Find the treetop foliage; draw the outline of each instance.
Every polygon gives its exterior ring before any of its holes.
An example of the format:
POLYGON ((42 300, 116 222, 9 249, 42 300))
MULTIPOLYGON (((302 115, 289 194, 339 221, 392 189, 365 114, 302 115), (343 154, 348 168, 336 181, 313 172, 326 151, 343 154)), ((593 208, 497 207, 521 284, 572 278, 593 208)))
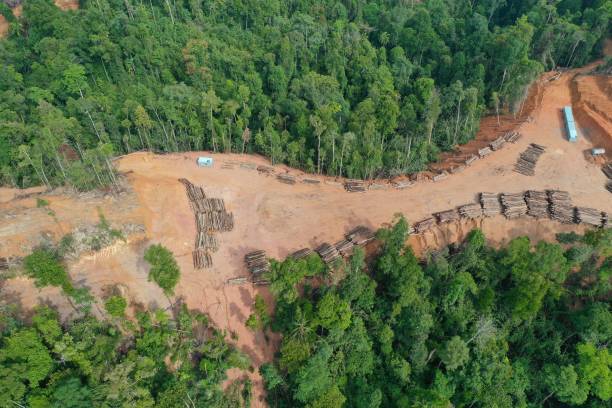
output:
MULTIPOLYGON (((494 407, 547 407, 570 406, 601 407, 609 405, 612 394, 611 369, 612 311, 610 307, 610 229, 572 236, 571 244, 533 243, 526 237, 516 238, 500 249, 489 248, 482 231, 471 231, 463 243, 433 253, 420 261, 405 244, 409 224, 400 217, 393 226, 378 233, 382 249, 365 263, 363 250, 358 249, 343 267, 343 278, 335 285, 331 278, 313 286, 302 280, 295 283, 301 290, 294 292, 294 286, 277 285, 276 308, 271 327, 282 334, 280 353, 275 363, 262 366, 260 371, 266 384, 271 407, 447 407, 451 406, 494 407)), ((272 286, 284 276, 271 273, 272 286)))
POLYGON ((253 1, 153 1, 143 2, 112 0, 81 1, 79 10, 62 12, 48 0, 27 0, 19 20, 12 19, 10 35, 0 42, 0 183, 18 186, 70 184, 80 189, 111 185, 117 181, 109 159, 114 155, 144 149, 165 152, 206 149, 221 152, 257 152, 308 171, 358 178, 390 175, 420 170, 440 152, 471 139, 478 129, 480 116, 489 110, 519 109, 528 85, 542 70, 583 64, 600 52, 602 40, 609 34, 610 2, 605 0, 421 1, 253 1))

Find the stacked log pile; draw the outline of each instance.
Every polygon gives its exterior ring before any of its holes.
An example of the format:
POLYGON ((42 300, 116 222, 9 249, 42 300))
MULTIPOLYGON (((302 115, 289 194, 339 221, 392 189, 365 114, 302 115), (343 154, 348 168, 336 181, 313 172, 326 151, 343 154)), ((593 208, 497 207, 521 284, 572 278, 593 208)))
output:
POLYGON ((465 165, 470 165, 474 162, 479 159, 479 156, 475 155, 472 155, 465 160, 465 165))
POLYGON ((608 182, 606 185, 606 189, 610 192, 612 193, 612 181, 608 182))
POLYGON ((291 254, 291 257, 296 260, 302 259, 308 256, 313 253, 312 249, 308 248, 303 248, 291 254))
POLYGON ((528 176, 535 176, 535 167, 540 155, 544 153, 546 147, 533 143, 522 153, 521 153, 515 165, 515 171, 521 174, 528 176))
POLYGON ((281 182, 287 184, 292 185, 296 183, 296 180, 294 176, 287 173, 285 173, 277 175, 277 179, 281 182))
POLYGON ((549 205, 547 193, 544 191, 528 190, 525 195, 526 200, 528 209, 527 214, 536 218, 545 218, 549 216, 549 205))
POLYGON ((444 211, 434 214, 437 219, 438 219, 440 223, 446 223, 458 220, 459 218, 459 214, 457 210, 453 209, 445 211, 444 211))
POLYGON ((351 241, 347 239, 344 239, 334 244, 334 246, 339 253, 344 257, 348 257, 352 254, 353 248, 355 245, 351 241))
POLYGON ((598 210, 592 208, 582 207, 576 207, 575 210, 576 222, 590 225, 594 226, 599 227, 603 225, 603 213, 598 210))
POLYGON ((227 284, 232 285, 241 285, 247 283, 248 279, 249 278, 243 277, 238 277, 234 278, 231 278, 226 281, 227 284))
POLYGON ((500 150, 503 146, 505 142, 505 140, 503 136, 498 137, 498 138, 491 142, 489 146, 490 146, 491 150, 495 151, 500 150))
POLYGON ((569 224, 573 222, 574 218, 574 210, 572 206, 571 200, 568 192, 564 191, 554 190, 548 190, 549 205, 550 203, 549 211, 552 218, 560 222, 569 224))
POLYGON ((487 146, 487 147, 479 149, 478 152, 479 157, 482 158, 492 153, 492 152, 491 148, 487 146))
POLYGON ((523 193, 502 193, 501 198, 504 214, 506 218, 511 219, 518 218, 527 214, 528 208, 523 193))
POLYGON ((202 187, 197 187, 187 180, 183 178, 178 180, 185 186, 186 192, 195 216, 197 230, 195 242, 195 251, 192 252, 194 267, 197 269, 207 268, 212 267, 212 259, 210 253, 217 251, 219 247, 218 242, 214 234, 216 232, 229 231, 233 229, 234 225, 233 214, 227 212, 223 199, 215 198, 207 198, 202 187))
POLYGON ((258 165, 260 166, 257 166, 257 171, 262 174, 269 175, 273 174, 274 172, 274 168, 269 166, 262 165, 258 165))
POLYGON ((328 243, 322 243, 316 250, 322 259, 325 264, 330 264, 340 257, 340 254, 336 248, 328 243))
POLYGON ((365 182, 362 180, 346 180, 344 184, 344 188, 349 192, 365 192, 366 190, 365 182))
POLYGON ((206 196, 202 187, 197 187, 188 180, 180 177, 179 181, 185 186, 187 195, 190 202, 196 202, 202 200, 206 198, 206 196))
POLYGON ((260 275, 264 273, 269 271, 270 265, 269 261, 264 250, 258 250, 247 253, 244 258, 248 271, 253 275, 254 279, 260 275))
POLYGON ((437 182, 445 179, 448 177, 448 173, 445 171, 442 172, 433 176, 432 178, 434 182, 437 182))
POLYGON ((242 162, 244 163, 240 163, 240 168, 246 169, 249 170, 253 170, 257 168, 257 165, 254 163, 246 162, 242 162))
POLYGON ((432 228, 435 224, 436 223, 435 218, 431 217, 430 217, 416 223, 414 226, 415 232, 419 234, 423 233, 427 231, 432 228))
POLYGON ((495 193, 482 192, 480 195, 480 200, 482 207, 484 216, 489 217, 500 214, 502 212, 502 208, 497 194, 495 193))
POLYGON ((11 266, 15 266, 21 262, 21 258, 11 257, 0 257, 0 270, 6 270, 10 268, 11 266))
POLYGON ((306 178, 302 180, 303 183, 310 184, 320 184, 320 180, 312 179, 311 179, 306 178))
POLYGON ((456 174, 464 171, 466 167, 466 165, 459 165, 451 168, 450 171, 452 174, 456 174))
POLYGON ((354 245, 359 246, 364 246, 368 243, 374 239, 374 232, 368 228, 364 226, 358 226, 352 230, 345 236, 347 240, 351 241, 354 245))
POLYGON ((467 204, 459 207, 458 210, 460 215, 464 218, 468 218, 472 219, 481 217, 483 214, 483 212, 481 204, 477 203, 470 203, 472 204, 467 204))
POLYGON ((609 222, 609 220, 608 213, 604 212, 602 212, 602 228, 608 228, 609 222))
POLYGON ((232 213, 212 211, 213 212, 198 212, 196 215, 197 225, 198 231, 215 232, 224 232, 231 231, 234 226, 234 221, 232 213))
POLYGON ((414 186, 414 182, 413 182, 409 180, 401 180, 403 181, 398 181, 393 183, 393 186, 397 189, 404 189, 409 188, 414 186))
POLYGON ((211 252, 216 252, 219 247, 217 239, 214 235, 207 232, 203 230, 199 230, 196 235, 196 239, 195 248, 203 248, 208 250, 211 252))
POLYGON ((515 143, 520 139, 522 135, 519 133, 515 131, 514 132, 510 132, 504 135, 504 137, 505 141, 511 143, 515 143))
POLYGON ((602 170, 606 176, 610 179, 612 179, 612 162, 608 163, 602 167, 602 170))
POLYGON ((197 269, 209 268, 212 267, 212 259, 210 253, 205 249, 196 249, 192 253, 194 268, 197 269))

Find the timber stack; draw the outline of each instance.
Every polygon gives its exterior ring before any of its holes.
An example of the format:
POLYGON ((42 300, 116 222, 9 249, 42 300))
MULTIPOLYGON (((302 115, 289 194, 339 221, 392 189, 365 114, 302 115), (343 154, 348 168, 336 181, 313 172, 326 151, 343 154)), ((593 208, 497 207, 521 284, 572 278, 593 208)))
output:
POLYGON ((414 186, 414 182, 413 182, 409 180, 401 180, 403 181, 398 181, 393 183, 393 186, 397 189, 404 189, 409 188, 414 186))
POLYGON ((452 174, 456 174, 464 171, 466 167, 466 165, 456 165, 458 166, 453 166, 450 170, 450 171, 452 174))
POLYGON ((354 245, 351 241, 347 239, 344 239, 334 244, 334 246, 339 253, 344 257, 348 257, 352 255, 354 245))
POLYGON ((511 143, 515 143, 521 138, 521 134, 519 132, 513 131, 515 132, 510 132, 505 134, 504 136, 504 140, 507 142, 511 143))
POLYGON ((491 148, 487 146, 478 150, 478 154, 480 158, 483 158, 492 153, 492 152, 491 148))
POLYGON ((549 205, 547 193, 543 191, 528 190, 525 195, 528 209, 527 213, 531 216, 538 218, 547 218, 549 215, 549 205))
POLYGON ((320 184, 320 180, 314 179, 310 179, 306 178, 302 180, 303 183, 310 184, 320 184))
POLYGON ((602 167, 602 170, 606 176, 610 179, 612 179, 612 162, 608 163, 602 167))
POLYGON ((191 203, 197 202, 206 198, 206 196, 202 187, 197 187, 188 180, 184 178, 180 178, 179 180, 185 187, 188 198, 191 203))
POLYGON ((231 231, 234 226, 233 214, 227 212, 223 199, 217 198, 207 198, 202 187, 196 187, 186 179, 182 178, 178 180, 185 186, 188 198, 195 217, 197 233, 196 232, 195 249, 192 254, 194 266, 197 269, 207 268, 212 267, 212 259, 210 253, 218 251, 219 246, 214 232, 231 231))
POLYGON ((351 241, 354 245, 362 247, 374 239, 375 235, 370 229, 364 226, 358 226, 352 230, 345 236, 347 240, 351 241))
POLYGON ((292 185, 296 183, 296 180, 294 176, 287 173, 285 173, 277 175, 277 179, 281 182, 287 184, 292 185))
POLYGON ((313 253, 313 250, 309 248, 303 248, 291 254, 291 257, 296 260, 302 259, 308 256, 313 253))
POLYGON ((448 177, 448 173, 446 171, 442 171, 442 172, 433 176, 432 179, 435 183, 436 182, 446 179, 448 177))
POLYGON ((448 223, 454 221, 459 220, 459 214, 457 210, 456 209, 453 209, 449 210, 436 213, 434 215, 438 220, 441 223, 448 223))
POLYGON ((574 211, 569 194, 569 193, 565 191, 553 190, 549 190, 548 193, 549 203, 550 207, 549 211, 551 215, 551 218, 563 223, 567 223, 568 224, 573 223, 574 217, 574 211))
POLYGON ((196 216, 198 231, 217 232, 224 232, 231 231, 234 226, 233 214, 225 212, 215 212, 198 212, 196 216))
POLYGON ((521 153, 515 165, 515 171, 521 174, 528 176, 535 176, 535 167, 538 160, 541 155, 545 152, 545 147, 534 143, 533 143, 522 153, 521 153))
POLYGON ((527 214, 528 208, 523 193, 502 193, 501 198, 504 215, 509 219, 518 218, 527 214))
POLYGON ((435 218, 431 217, 425 219, 420 221, 414 225, 414 229, 417 234, 420 234, 425 232, 432 228, 435 224, 436 223, 435 218))
POLYGON ((612 193, 612 181, 608 182, 606 185, 606 189, 610 192, 612 193))
POLYGON ((597 227, 601 227, 603 224, 603 219, 602 217, 603 213, 598 210, 592 208, 582 207, 576 207, 575 210, 576 222, 580 224, 581 223, 597 227))
POLYGON ((269 271, 270 265, 269 261, 264 250, 258 250, 247 253, 244 258, 248 271, 253 275, 254 279, 260 275, 269 271))
POLYGON ((501 213, 502 209, 501 205, 499 201, 498 194, 494 193, 482 192, 480 195, 480 200, 482 207, 484 216, 489 217, 497 215, 501 213))
POLYGON ((340 254, 336 248, 328 243, 322 243, 316 250, 322 259, 324 263, 328 265, 335 261, 336 259, 340 258, 340 254))
POLYGON ((476 155, 472 155, 465 160, 465 165, 469 166, 470 165, 477 160, 478 160, 479 157, 476 155))
POLYGON ((195 248, 203 248, 211 252, 215 252, 218 250, 219 246, 217 238, 212 234, 208 232, 203 230, 199 230, 196 235, 197 236, 195 246, 195 248))
POLYGON ((344 184, 345 189, 349 192, 365 192, 366 190, 365 182, 362 180, 346 180, 344 184))
POLYGON ((505 142, 505 140, 503 136, 501 136, 491 142, 489 146, 493 152, 501 149, 503 146, 505 142))
POLYGON ((231 278, 226 281, 227 284, 232 285, 241 285, 247 283, 248 279, 249 278, 243 277, 238 277, 234 278, 231 278))
POLYGON ((470 203, 472 204, 467 204, 459 207, 458 210, 460 215, 464 218, 468 218, 472 219, 479 218, 483 215, 483 211, 482 206, 478 203, 470 203))
POLYGON ((201 269, 208 268, 212 267, 212 259, 210 253, 205 249, 197 249, 192 252, 193 261, 194 269, 201 269))
POLYGON ((262 165, 258 165, 257 167, 257 171, 261 174, 268 175, 274 174, 274 168, 269 166, 262 165))

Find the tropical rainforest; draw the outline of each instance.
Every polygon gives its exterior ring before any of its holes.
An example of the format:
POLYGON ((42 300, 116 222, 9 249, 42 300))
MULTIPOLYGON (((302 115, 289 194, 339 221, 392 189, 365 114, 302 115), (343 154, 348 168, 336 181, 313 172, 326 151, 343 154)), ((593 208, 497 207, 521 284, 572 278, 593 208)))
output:
POLYGON ((533 243, 526 237, 516 238, 500 249, 490 248, 481 230, 473 230, 464 242, 433 253, 421 262, 405 244, 408 226, 404 219, 399 219, 392 227, 379 231, 380 248, 366 260, 363 250, 359 249, 331 275, 317 257, 273 263, 269 278, 275 299, 275 313, 265 317, 265 308, 259 308, 255 330, 271 330, 281 333, 282 340, 277 358, 259 369, 267 385, 269 406, 323 408, 352 407, 367 408, 390 407, 609 407, 612 396, 612 314, 610 308, 612 276, 612 229, 592 231, 582 236, 572 233, 558 235, 559 243, 533 243))
POLYGON ((373 0, 247 0, 148 0, 82 0, 77 11, 61 11, 49 0, 26 0, 19 19, 0 1, 0 11, 10 23, 9 37, 0 40, 0 184, 18 186, 67 184, 83 190, 117 183, 112 157, 139 150, 166 152, 204 149, 219 152, 256 152, 306 171, 359 178, 392 175, 420 170, 440 153, 474 137, 482 114, 520 111, 529 85, 543 70, 581 65, 600 55, 603 39, 609 35, 612 6, 610 0, 373 0))

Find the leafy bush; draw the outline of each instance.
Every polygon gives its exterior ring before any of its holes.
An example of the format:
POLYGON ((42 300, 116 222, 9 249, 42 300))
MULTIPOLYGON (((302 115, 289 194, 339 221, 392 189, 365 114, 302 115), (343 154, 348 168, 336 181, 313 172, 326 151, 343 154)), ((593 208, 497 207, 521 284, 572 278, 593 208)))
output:
POLYGON ((151 266, 149 273, 149 279, 157 283, 164 291, 168 295, 172 295, 175 287, 180 277, 180 271, 172 252, 160 244, 152 245, 145 251, 144 258, 151 266))
POLYGON ((110 316, 118 318, 125 317, 125 312, 127 305, 126 299, 119 295, 115 295, 108 298, 105 303, 105 308, 107 312, 110 316))

